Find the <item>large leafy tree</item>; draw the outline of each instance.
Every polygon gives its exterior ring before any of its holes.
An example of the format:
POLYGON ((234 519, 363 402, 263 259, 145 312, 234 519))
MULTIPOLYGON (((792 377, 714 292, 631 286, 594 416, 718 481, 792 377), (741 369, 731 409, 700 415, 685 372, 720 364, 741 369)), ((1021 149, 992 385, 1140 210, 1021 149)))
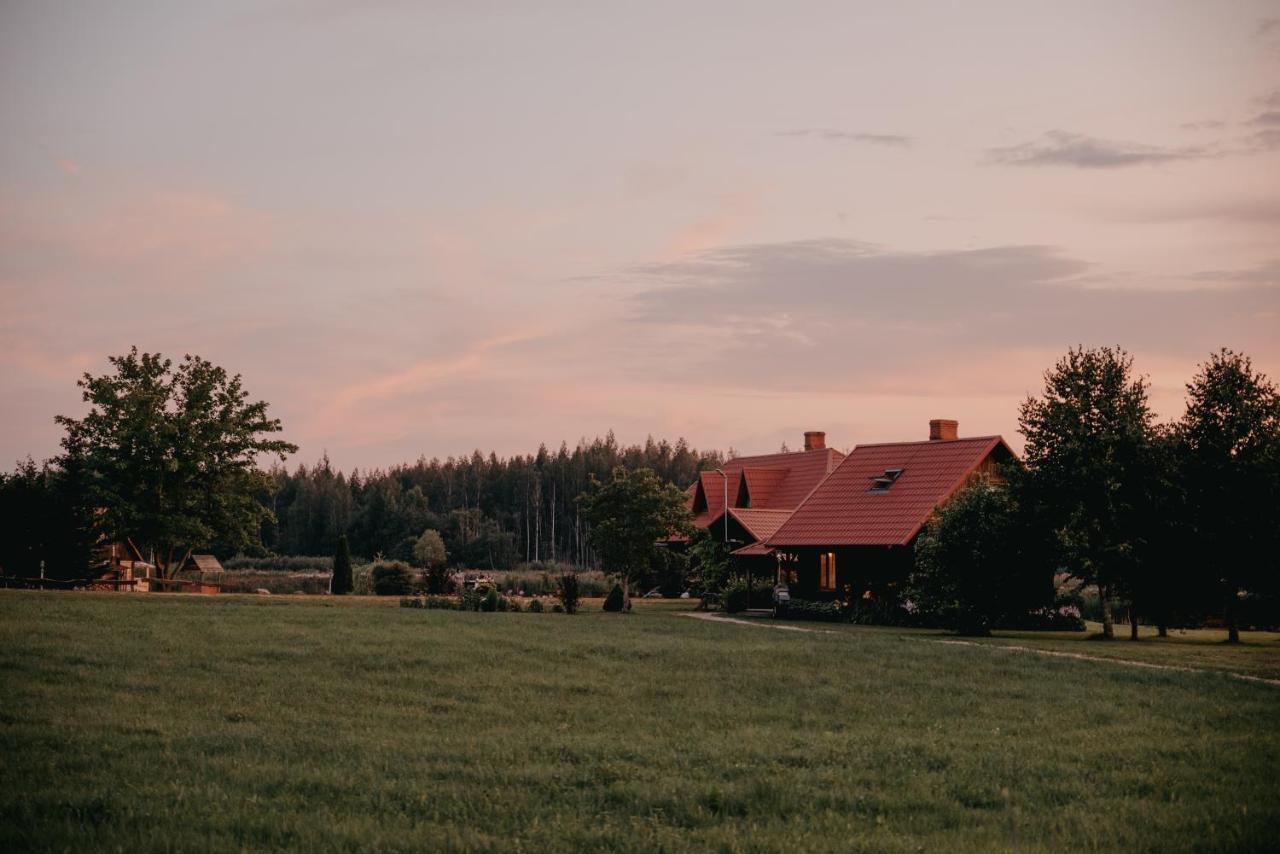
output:
POLYGON ((262 522, 273 516, 263 497, 270 494, 271 479, 257 464, 258 455, 284 456, 297 450, 296 446, 272 436, 281 430, 280 420, 268 417, 266 402, 250 400, 239 375, 233 376, 202 358, 188 355, 176 366, 159 354, 139 353, 136 347, 127 354, 109 359, 114 371, 97 377, 86 373, 78 383, 90 411, 81 418, 56 417, 65 428, 65 458, 83 472, 87 494, 96 509, 99 533, 111 537, 129 537, 154 559, 162 575, 171 577, 188 551, 217 543, 227 548, 244 548, 258 541, 262 522))
POLYGON ((1237 606, 1241 594, 1269 595, 1280 587, 1280 463, 1280 394, 1266 376, 1254 370, 1249 357, 1224 349, 1212 355, 1188 385, 1188 405, 1177 431, 1183 447, 1183 475, 1187 506, 1186 523, 1194 534, 1195 558, 1224 598, 1224 614, 1231 643, 1239 642, 1237 606))
POLYGON ((1019 546, 1023 529, 1017 503, 1008 485, 983 476, 960 491, 934 513, 915 545, 915 568, 909 580, 909 590, 922 612, 939 620, 943 625, 963 634, 989 636, 991 628, 1006 618, 1022 615, 1035 606, 1045 604, 1052 590, 1050 579, 1026 564, 1019 546))
POLYGON ((685 494, 678 488, 661 480, 652 470, 644 468, 630 470, 617 466, 608 481, 601 481, 593 477, 587 489, 578 499, 582 517, 588 526, 587 538, 605 570, 618 576, 623 584, 624 601, 629 601, 631 585, 649 571, 651 566, 664 560, 663 547, 658 543, 674 534, 684 535, 690 532, 689 512, 685 506, 685 494))
POLYGON ((1027 469, 1024 498, 1036 504, 1033 515, 1052 534, 1051 557, 1084 583, 1097 586, 1102 606, 1104 637, 1113 638, 1112 599, 1123 590, 1144 548, 1142 519, 1153 424, 1145 380, 1132 374, 1132 357, 1120 348, 1073 348, 1046 373, 1043 396, 1029 397, 1020 407, 1019 428, 1026 439, 1025 458, 1027 469))

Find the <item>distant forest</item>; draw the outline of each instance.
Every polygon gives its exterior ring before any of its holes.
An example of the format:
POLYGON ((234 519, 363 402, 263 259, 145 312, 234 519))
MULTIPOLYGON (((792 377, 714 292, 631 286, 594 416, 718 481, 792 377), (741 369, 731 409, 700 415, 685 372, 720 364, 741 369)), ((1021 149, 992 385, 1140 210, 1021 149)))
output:
POLYGON ((340 535, 346 534, 352 554, 412 560, 412 543, 428 528, 441 531, 452 564, 466 567, 502 569, 526 562, 557 561, 584 567, 595 565, 575 503, 593 476, 604 480, 616 466, 652 468, 659 477, 684 489, 696 479, 698 470, 720 466, 726 457, 718 451, 698 452, 681 439, 674 444, 649 438, 643 445, 619 446, 611 431, 607 436, 550 451, 543 445, 535 454, 500 458, 495 453, 427 460, 383 470, 340 472, 326 459, 290 470, 278 465, 270 471, 276 488, 269 500, 277 520, 263 526, 262 541, 266 551, 284 555, 332 555, 340 535))

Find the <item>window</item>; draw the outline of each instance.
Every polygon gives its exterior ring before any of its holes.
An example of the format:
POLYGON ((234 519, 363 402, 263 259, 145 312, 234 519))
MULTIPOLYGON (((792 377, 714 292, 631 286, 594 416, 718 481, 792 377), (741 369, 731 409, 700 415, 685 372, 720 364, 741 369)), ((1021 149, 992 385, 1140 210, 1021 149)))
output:
POLYGON ((876 475, 871 477, 872 485, 868 491, 873 492, 880 492, 887 491, 900 476, 903 472, 903 468, 887 468, 882 475, 876 475))
POLYGON ((836 588, 836 556, 834 552, 829 552, 820 554, 820 578, 819 589, 825 591, 834 591, 836 588))

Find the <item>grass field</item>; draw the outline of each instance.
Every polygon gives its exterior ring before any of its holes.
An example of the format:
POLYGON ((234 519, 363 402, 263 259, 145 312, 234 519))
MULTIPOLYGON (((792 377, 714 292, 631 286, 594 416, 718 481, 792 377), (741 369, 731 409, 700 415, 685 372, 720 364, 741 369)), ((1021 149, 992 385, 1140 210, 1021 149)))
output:
MULTIPOLYGON (((343 849, 849 850, 1265 850, 1280 837, 1280 689, 1208 673, 1170 672, 923 642, 919 633, 839 627, 832 633, 802 634, 687 619, 666 603, 646 604, 634 615, 486 614, 404 609, 387 602, 306 597, 196 597, 0 591, 0 850, 343 849)), ((1278 648, 1271 635, 1240 653, 1207 643, 1138 643, 1127 654, 1169 656, 1166 663, 1273 669, 1278 648)), ((993 642, 1067 644, 1072 652, 1120 654, 1124 646, 1021 635, 993 642)))

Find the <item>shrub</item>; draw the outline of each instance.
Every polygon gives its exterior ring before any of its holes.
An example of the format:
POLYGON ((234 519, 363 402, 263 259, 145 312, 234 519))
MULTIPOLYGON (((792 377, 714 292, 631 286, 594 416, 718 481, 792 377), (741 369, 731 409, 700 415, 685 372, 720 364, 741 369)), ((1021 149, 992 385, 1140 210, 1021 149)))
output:
MULTIPOLYGON (((624 605, 624 597, 623 590, 620 584, 615 583, 603 604, 603 610, 610 612, 622 612, 624 605)), ((563 606, 559 607, 563 610, 563 606)))
POLYGON ((840 603, 835 601, 823 602, 798 599, 791 599, 786 612, 787 618, 792 619, 836 622, 845 618, 845 612, 840 603))
POLYGON ((284 594, 300 592, 310 594, 324 594, 329 590, 330 577, 328 572, 291 572, 260 570, 227 570, 219 582, 222 593, 251 593, 260 588, 270 589, 273 593, 284 594))
POLYGON ((749 608, 747 579, 741 576, 731 576, 726 582, 722 594, 722 608, 727 613, 737 613, 749 608))
POLYGON ((564 607, 559 603, 557 602, 553 604, 551 609, 552 613, 564 613, 564 607))
POLYGON ((425 599, 425 605, 428 609, 459 610, 459 603, 457 599, 445 596, 427 596, 425 599))
POLYGON ((532 613, 542 613, 544 609, 543 603, 537 599, 533 599, 528 606, 528 611, 532 613))
POLYGON ((577 572, 567 572, 560 577, 559 599, 566 612, 570 614, 576 613, 579 607, 580 593, 577 572))
POLYGON ((502 600, 500 596, 495 588, 489 587, 485 591, 481 599, 480 606, 480 611, 491 612, 497 611, 502 600))
POLYGON ((519 613, 523 611, 521 604, 517 599, 512 598, 507 600, 508 605, 507 608, 510 612, 519 613))
POLYGON ((242 555, 236 555, 222 562, 224 569, 231 570, 290 571, 329 571, 333 569, 334 558, 330 556, 306 556, 272 555, 261 557, 253 557, 242 555))
POLYGON ((352 566, 347 539, 345 535, 341 535, 338 540, 336 552, 332 562, 332 578, 330 590, 335 596, 350 593, 353 587, 352 566))
POLYGON ((400 607, 409 608, 422 608, 426 607, 423 599, 416 597, 402 597, 399 602, 400 607))
POLYGON ((416 579, 415 574, 408 565, 400 561, 379 561, 369 566, 368 574, 373 594, 381 596, 390 595, 398 595, 403 596, 412 593, 416 579))

